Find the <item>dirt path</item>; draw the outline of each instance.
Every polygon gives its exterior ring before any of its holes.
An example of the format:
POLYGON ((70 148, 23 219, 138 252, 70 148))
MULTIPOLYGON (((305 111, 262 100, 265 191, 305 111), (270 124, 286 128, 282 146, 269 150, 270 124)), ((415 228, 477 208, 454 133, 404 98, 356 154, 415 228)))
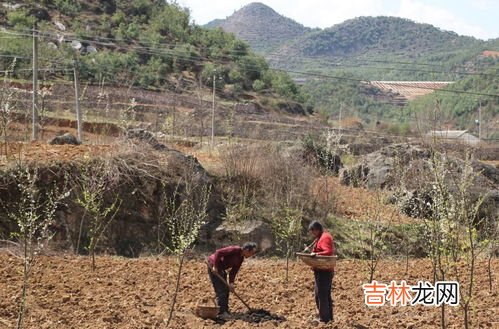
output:
MULTIPOLYGON (((80 329, 89 328, 164 328, 163 322, 173 289, 174 275, 174 261, 170 259, 143 258, 139 259, 125 259, 113 257, 98 257, 97 262, 98 268, 95 274, 91 272, 89 259, 84 257, 64 256, 43 257, 34 271, 29 298, 29 310, 26 318, 27 328, 76 328, 80 329)), ((255 324, 240 320, 219 324, 197 318, 191 313, 198 300, 213 296, 202 261, 189 261, 184 272, 173 328, 379 328, 438 328, 438 310, 432 307, 393 307, 367 308, 364 304, 364 298, 361 286, 366 280, 366 271, 360 261, 340 261, 334 281, 335 323, 330 326, 318 326, 311 321, 315 318, 312 272, 300 263, 291 263, 290 285, 286 288, 283 282, 283 262, 270 260, 250 260, 243 267, 237 281, 237 289, 254 308, 264 308, 287 319, 282 322, 273 321, 255 324)), ((15 320, 21 281, 20 262, 9 254, 0 254, 0 328, 11 328, 15 320)), ((477 298, 474 304, 475 310, 473 314, 474 328, 499 328, 497 315, 499 311, 498 283, 495 279, 495 291, 492 295, 487 288, 485 267, 483 262, 478 271, 477 298)), ((403 262, 388 261, 381 264, 382 269, 376 278, 383 282, 406 279, 409 285, 430 278, 430 267, 427 260, 411 260, 411 272, 405 275, 403 262)), ((449 309, 449 328, 462 328, 460 309, 449 309)), ((244 306, 233 297, 231 303, 232 312, 244 312, 244 306)), ((499 260, 493 263, 495 273, 499 273, 499 260)))

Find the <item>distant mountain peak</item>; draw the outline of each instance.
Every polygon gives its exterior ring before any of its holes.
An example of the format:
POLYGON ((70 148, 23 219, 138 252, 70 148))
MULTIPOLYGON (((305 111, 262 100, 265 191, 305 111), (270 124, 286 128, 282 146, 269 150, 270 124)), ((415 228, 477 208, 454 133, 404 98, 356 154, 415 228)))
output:
POLYGON ((270 7, 260 2, 253 2, 236 11, 230 16, 223 20, 218 19, 206 24, 206 27, 213 28, 220 27, 225 31, 233 33, 250 44, 256 52, 264 53, 275 49, 289 41, 308 33, 311 30, 289 18, 282 16, 270 7))
POLYGON ((274 10, 274 9, 267 5, 263 3, 259 2, 253 2, 251 3, 246 5, 242 7, 239 11, 263 11, 281 16, 281 15, 274 10))

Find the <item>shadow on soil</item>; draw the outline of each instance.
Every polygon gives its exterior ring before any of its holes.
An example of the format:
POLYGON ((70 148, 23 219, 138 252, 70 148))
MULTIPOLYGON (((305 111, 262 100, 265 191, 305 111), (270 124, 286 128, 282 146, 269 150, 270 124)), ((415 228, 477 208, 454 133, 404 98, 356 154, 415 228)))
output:
POLYGON ((220 324, 231 321, 240 320, 249 323, 260 323, 272 321, 282 322, 286 320, 285 317, 270 313, 269 311, 262 309, 255 310, 249 311, 245 313, 232 313, 230 317, 225 319, 218 318, 214 321, 220 324))

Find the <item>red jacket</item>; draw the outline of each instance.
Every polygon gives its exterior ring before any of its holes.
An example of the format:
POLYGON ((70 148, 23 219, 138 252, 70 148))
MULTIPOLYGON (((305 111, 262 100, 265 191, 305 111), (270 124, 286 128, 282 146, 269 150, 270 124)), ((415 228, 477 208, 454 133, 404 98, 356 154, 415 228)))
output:
POLYGON ((334 246, 333 239, 330 233, 326 231, 323 231, 323 232, 319 238, 313 250, 313 252, 317 254, 317 255, 326 256, 333 256, 334 254, 334 246))
POLYGON ((244 260, 242 247, 237 246, 230 246, 216 250, 216 252, 209 257, 208 261, 211 266, 215 266, 218 271, 224 271, 230 268, 229 279, 229 283, 234 283, 236 275, 238 272, 244 260))

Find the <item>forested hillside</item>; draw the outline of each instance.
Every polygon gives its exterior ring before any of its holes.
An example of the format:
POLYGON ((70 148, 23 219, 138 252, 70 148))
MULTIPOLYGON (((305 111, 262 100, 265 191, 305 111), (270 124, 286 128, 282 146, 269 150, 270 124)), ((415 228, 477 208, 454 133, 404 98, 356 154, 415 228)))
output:
POLYGON ((99 83, 105 80, 107 84, 130 85, 151 88, 167 88, 174 91, 181 84, 184 88, 198 84, 211 85, 213 76, 217 76, 217 89, 222 93, 236 97, 245 92, 260 92, 273 93, 287 98, 300 99, 297 88, 286 74, 270 71, 264 58, 254 54, 247 44, 234 36, 219 29, 209 30, 192 24, 188 9, 183 8, 177 4, 160 0, 104 1, 46 0, 42 1, 19 1, 0 7, 0 23, 7 29, 0 33, 1 70, 13 69, 13 77, 20 79, 30 77, 31 30, 36 20, 40 38, 40 65, 45 77, 65 77, 71 74, 73 59, 77 60, 82 78, 90 82, 99 83))
POLYGON ((457 81, 453 84, 445 88, 452 91, 465 91, 475 93, 478 95, 447 92, 437 92, 417 99, 409 103, 407 106, 408 113, 416 119, 420 121, 429 117, 433 116, 438 124, 445 126, 455 126, 460 128, 478 132, 479 109, 481 108, 482 116, 482 133, 489 138, 499 138, 497 118, 499 117, 499 64, 478 75, 472 75, 457 81), (484 96, 479 94, 493 95, 497 95, 497 97, 484 96))
POLYGON ((459 35, 450 31, 445 31, 431 25, 418 23, 403 18, 382 16, 378 17, 358 17, 322 30, 318 29, 312 30, 297 29, 296 24, 292 25, 270 8, 262 4, 253 4, 245 7, 226 19, 214 21, 207 26, 219 26, 248 42, 253 48, 263 52, 272 65, 280 68, 303 71, 330 72, 347 71, 364 79, 379 80, 453 80, 464 76, 459 73, 477 71, 476 58, 484 50, 497 49, 497 40, 485 41, 459 35), (249 9, 258 7, 258 11, 249 9), (249 32, 257 29, 257 33, 249 32))
POLYGON ((328 117, 340 118, 340 111, 343 118, 352 117, 357 117, 367 123, 381 119, 389 119, 400 118, 402 114, 401 108, 391 103, 392 98, 384 94, 378 89, 356 80, 356 77, 350 73, 344 72, 340 72, 337 79, 330 80, 326 79, 318 80, 311 80, 302 86, 304 94, 308 96, 306 104, 317 112, 328 117))
POLYGON ((292 43, 288 49, 293 48, 295 52, 305 56, 324 56, 335 57, 352 56, 369 53, 373 54, 391 53, 416 59, 422 56, 445 50, 449 51, 484 44, 478 40, 470 37, 460 36, 453 32, 441 30, 431 25, 418 23, 403 18, 379 16, 381 17, 361 17, 349 20, 326 29, 312 33, 298 43, 292 43))

